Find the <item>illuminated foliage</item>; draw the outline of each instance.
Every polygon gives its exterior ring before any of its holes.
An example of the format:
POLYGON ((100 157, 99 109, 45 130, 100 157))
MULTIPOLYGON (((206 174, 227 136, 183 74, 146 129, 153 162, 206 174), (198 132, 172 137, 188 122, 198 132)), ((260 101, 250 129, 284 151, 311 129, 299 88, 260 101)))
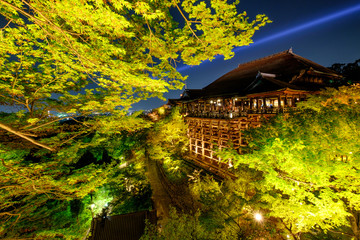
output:
POLYGON ((182 170, 182 156, 187 150, 188 143, 188 139, 186 134, 187 128, 184 121, 182 116, 179 113, 179 109, 174 108, 165 117, 154 124, 153 128, 148 132, 147 141, 147 150, 149 155, 152 160, 156 160, 163 164, 164 169, 168 174, 169 180, 174 180, 177 178, 182 178, 183 171, 182 170))
POLYGON ((260 179, 260 174, 245 168, 238 174, 236 179, 225 179, 220 182, 215 180, 208 176, 204 177, 196 176, 192 181, 191 188, 193 193, 197 200, 201 205, 201 213, 200 217, 202 224, 207 231, 217 233, 215 239, 249 239, 256 238, 260 236, 266 239, 282 239, 283 231, 276 229, 277 220, 270 218, 264 220, 264 216, 268 211, 262 209, 263 205, 259 204, 260 197, 256 190, 257 183, 260 179))
POLYGON ((249 147, 243 150, 247 153, 242 155, 229 152, 223 155, 224 160, 232 157, 235 167, 241 169, 243 165, 262 173, 262 179, 257 184, 257 190, 261 197, 261 201, 267 204, 269 215, 279 218, 294 238, 298 238, 301 232, 310 232, 314 233, 318 230, 342 233, 346 236, 352 236, 355 240, 360 238, 359 224, 360 196, 359 160, 360 136, 358 131, 360 122, 360 89, 359 85, 355 85, 336 89, 331 88, 324 90, 318 95, 311 96, 309 100, 300 104, 299 111, 286 115, 279 115, 259 128, 253 129, 248 132, 249 147))
POLYGON ((193 215, 189 214, 178 213, 175 209, 172 209, 170 213, 170 218, 167 223, 162 229, 161 231, 157 231, 154 226, 150 225, 149 224, 145 230, 145 234, 139 239, 144 240, 156 240, 171 239, 178 240, 182 239, 186 240, 195 239, 220 239, 216 237, 216 233, 208 232, 201 224, 199 220, 199 212, 193 215))
POLYGON ((80 139, 69 146, 63 148, 55 154, 44 154, 47 150, 40 149, 15 150, 1 144, 0 161, 0 237, 12 238, 22 236, 31 236, 35 235, 47 239, 56 236, 69 239, 82 239, 89 228, 92 215, 100 214, 107 203, 114 214, 147 209, 151 206, 150 199, 151 192, 145 178, 142 149, 145 138, 143 133, 132 134, 124 132, 122 135, 109 137, 101 134, 92 134, 80 139), (90 207, 94 203, 94 207, 90 207))
MULTIPOLYGON (((62 212, 58 219, 64 219, 62 213, 69 213, 69 201, 86 199, 89 194, 108 182, 110 177, 122 166, 128 166, 129 156, 138 152, 127 151, 136 145, 132 140, 123 140, 121 136, 136 133, 141 129, 147 128, 152 124, 137 115, 126 116, 127 111, 134 103, 153 97, 163 98, 164 93, 172 89, 181 89, 185 78, 176 69, 176 63, 195 65, 223 54, 227 59, 233 56, 232 47, 250 44, 255 31, 270 21, 263 15, 257 15, 253 21, 247 19, 245 12, 237 13, 236 6, 239 2, 229 3, 217 0, 202 2, 190 0, 148 1, 82 1, 78 0, 44 1, 0 0, 0 13, 7 21, 5 26, 0 26, 0 104, 9 106, 15 113, 1 117, 0 126, 1 130, 0 162, 0 211, 1 233, 8 237, 17 236, 22 230, 29 234, 49 226, 39 224, 50 218, 55 211, 62 212), (57 202, 53 208, 49 208, 51 201, 57 202), (33 228, 29 227, 31 222, 38 224, 33 228)), ((57 233, 44 232, 42 236, 52 236, 57 233)), ((166 138, 167 143, 179 140, 166 138)))
POLYGON ((70 149, 64 148, 56 154, 49 154, 45 155, 36 149, 26 150, 18 150, 10 149, 2 145, 0 155, 0 187, 0 221, 2 228, 0 232, 0 236, 12 237, 17 236, 20 232, 31 233, 55 226, 59 228, 64 227, 69 220, 62 212, 69 207, 69 201, 76 199, 82 199, 108 181, 108 177, 112 175, 114 171, 114 163, 101 158, 97 159, 86 151, 92 147, 96 147, 100 143, 96 143, 97 137, 92 137, 87 145, 87 149, 83 149, 84 145, 79 144, 75 145, 70 149), (56 224, 56 220, 50 221, 55 213, 61 218, 65 218, 63 223, 56 224))
MULTIPOLYGON (((96 113, 111 113, 115 120, 121 118, 133 103, 153 97, 163 98, 163 94, 171 89, 181 89, 185 78, 176 69, 176 63, 196 65, 207 59, 213 59, 215 55, 224 55, 226 59, 233 56, 232 47, 250 44, 255 31, 270 21, 263 15, 257 15, 253 21, 249 21, 245 12, 237 14, 236 5, 239 1, 229 4, 225 1, 212 0, 207 3, 189 0, 181 1, 174 0, 160 1, 92 1, 68 0, 55 2, 51 1, 16 1, 0 0, 0 12, 9 22, 1 29, 0 38, 0 103, 26 110, 23 124, 12 131, 24 138, 22 131, 33 133, 35 129, 41 128, 51 121, 48 117, 48 111, 53 111, 86 116, 96 113)), ((107 126, 108 122, 96 121, 96 123, 87 123, 86 128, 107 126)), ((131 126, 118 124, 117 127, 132 130, 131 126)), ((11 131, 6 125, 0 124, 0 128, 11 131)), ((48 148, 53 151, 56 145, 48 148)))

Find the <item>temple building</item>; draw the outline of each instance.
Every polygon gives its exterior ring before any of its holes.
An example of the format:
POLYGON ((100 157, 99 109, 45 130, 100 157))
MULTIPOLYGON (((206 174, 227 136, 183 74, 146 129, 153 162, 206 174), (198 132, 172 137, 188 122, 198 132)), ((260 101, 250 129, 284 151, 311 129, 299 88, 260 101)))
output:
POLYGON ((216 149, 220 149, 232 145, 233 148, 238 149, 246 144, 242 136, 242 130, 252 127, 260 126, 262 119, 267 119, 275 114, 285 112, 295 108, 297 103, 305 100, 309 94, 315 94, 321 89, 332 85, 343 78, 337 73, 325 67, 293 53, 292 49, 239 65, 236 69, 232 70, 202 89, 186 89, 178 100, 174 101, 181 107, 182 113, 188 126, 188 134, 190 146, 190 158, 197 163, 210 169, 220 171, 231 166, 231 162, 225 163, 215 154, 216 149))

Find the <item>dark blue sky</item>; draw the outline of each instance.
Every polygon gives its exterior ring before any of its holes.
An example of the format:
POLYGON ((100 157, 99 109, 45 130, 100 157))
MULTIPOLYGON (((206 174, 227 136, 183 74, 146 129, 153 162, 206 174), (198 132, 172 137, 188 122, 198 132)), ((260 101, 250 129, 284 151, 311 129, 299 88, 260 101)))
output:
MULTIPOLYGON (((350 63, 360 58, 360 0, 290 0, 241 0, 239 9, 247 11, 249 19, 252 19, 258 13, 265 13, 273 22, 256 32, 253 39, 254 43, 249 46, 241 47, 235 50, 236 54, 231 60, 224 61, 220 56, 211 62, 205 62, 198 66, 186 67, 182 67, 181 71, 184 75, 188 75, 187 84, 187 88, 202 88, 209 84, 224 74, 237 67, 239 64, 267 56, 282 51, 286 50, 292 47, 295 53, 327 67, 335 63, 350 63)), ((167 102, 156 99, 152 99, 142 102, 134 106, 134 110, 143 109, 149 109, 158 107, 167 102)), ((181 91, 172 91, 165 95, 168 98, 179 98, 181 91)))

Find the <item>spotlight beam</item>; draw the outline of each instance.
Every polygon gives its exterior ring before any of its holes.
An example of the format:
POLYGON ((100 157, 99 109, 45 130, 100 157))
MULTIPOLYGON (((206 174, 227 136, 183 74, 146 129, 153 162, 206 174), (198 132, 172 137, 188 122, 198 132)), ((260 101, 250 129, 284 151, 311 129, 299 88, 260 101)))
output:
MULTIPOLYGON (((360 4, 356 5, 342 10, 325 16, 305 23, 286 30, 261 39, 250 45, 248 46, 252 46, 268 42, 300 31, 314 27, 318 25, 333 21, 344 16, 349 15, 358 11, 360 11, 360 4)), ((237 52, 242 49, 241 47, 237 47, 232 51, 237 52)))
MULTIPOLYGON (((301 24, 291 28, 260 39, 253 43, 245 47, 250 47, 269 42, 282 37, 293 34, 293 33, 302 31, 306 29, 309 29, 322 24, 333 21, 335 20, 354 13, 360 11, 360 4, 355 5, 333 13, 327 15, 311 21, 301 24)), ((178 68, 176 69, 180 72, 182 72, 188 70, 194 66, 185 65, 178 68)), ((245 46, 241 47, 237 47, 233 49, 233 52, 236 53, 246 48, 243 47, 245 46)), ((215 60, 219 59, 222 56, 217 56, 216 55, 215 60)), ((202 64, 209 62, 210 61, 204 61, 202 64)))

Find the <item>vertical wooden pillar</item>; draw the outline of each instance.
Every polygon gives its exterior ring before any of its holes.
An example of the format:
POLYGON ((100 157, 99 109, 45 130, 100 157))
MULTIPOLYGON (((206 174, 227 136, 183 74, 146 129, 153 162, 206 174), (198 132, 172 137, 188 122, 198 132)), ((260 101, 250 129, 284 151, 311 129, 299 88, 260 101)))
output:
POLYGON ((278 108, 280 112, 281 106, 282 108, 281 103, 281 99, 279 95, 278 98, 278 108))

